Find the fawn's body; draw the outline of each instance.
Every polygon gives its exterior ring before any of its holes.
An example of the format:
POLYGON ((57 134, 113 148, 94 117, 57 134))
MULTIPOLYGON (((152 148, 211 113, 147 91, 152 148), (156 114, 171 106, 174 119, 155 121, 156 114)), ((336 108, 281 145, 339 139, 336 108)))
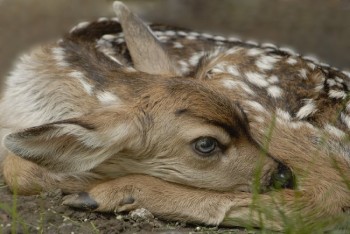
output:
POLYGON ((80 24, 61 41, 37 49, 22 58, 8 78, 7 87, 0 105, 2 131, 9 134, 4 139, 4 144, 9 151, 3 160, 3 174, 10 187, 23 194, 33 194, 45 189, 61 188, 66 193, 89 191, 78 196, 69 196, 64 203, 76 207, 86 206, 101 211, 120 211, 143 207, 162 217, 213 224, 244 225, 249 222, 259 227, 261 216, 251 212, 252 204, 261 213, 265 204, 270 207, 273 218, 265 216, 269 228, 281 228, 283 221, 278 212, 279 208, 289 214, 301 212, 311 225, 316 218, 342 214, 350 205, 350 188, 348 188, 350 151, 347 141, 350 124, 350 107, 347 96, 350 80, 347 74, 269 45, 254 45, 234 40, 159 26, 152 26, 156 39, 137 17, 133 16, 123 5, 116 3, 115 8, 120 21, 102 19, 97 22, 80 24), (267 191, 276 174, 289 175, 286 167, 290 168, 298 179, 297 192, 286 185, 291 181, 284 181, 284 190, 267 191), (262 205, 254 204, 252 190, 263 192, 256 197, 262 205))

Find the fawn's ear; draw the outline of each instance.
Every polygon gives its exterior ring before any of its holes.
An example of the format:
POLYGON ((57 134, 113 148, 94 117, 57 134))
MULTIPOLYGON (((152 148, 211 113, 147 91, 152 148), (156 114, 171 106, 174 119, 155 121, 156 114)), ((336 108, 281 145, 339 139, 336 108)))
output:
POLYGON ((100 111, 78 118, 69 119, 42 125, 26 129, 12 133, 6 136, 3 143, 5 147, 16 155, 33 162, 52 171, 59 172, 75 172, 86 171, 93 168, 105 160, 122 150, 133 145, 137 140, 137 128, 130 113, 111 111, 100 111))
POLYGON ((162 46, 162 45, 152 33, 150 28, 144 24, 142 20, 135 15, 121 2, 115 1, 113 5, 116 14, 121 24, 129 51, 136 69, 150 74, 169 75, 179 75, 178 70, 175 64, 167 53, 162 46))

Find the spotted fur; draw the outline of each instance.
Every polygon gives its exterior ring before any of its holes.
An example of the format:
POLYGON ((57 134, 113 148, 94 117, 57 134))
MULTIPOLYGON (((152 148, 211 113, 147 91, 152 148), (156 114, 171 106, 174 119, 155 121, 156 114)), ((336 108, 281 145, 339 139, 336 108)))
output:
MULTIPOLYGON (((350 152, 347 140, 350 126, 349 73, 339 70, 310 57, 304 57, 288 48, 281 48, 269 43, 262 44, 155 24, 146 25, 120 2, 114 4, 118 18, 101 18, 93 22, 83 22, 74 27, 59 41, 36 49, 20 58, 7 80, 7 87, 0 105, 3 144, 8 151, 3 157, 3 174, 10 187, 24 194, 31 194, 46 189, 60 188, 69 193, 88 191, 90 199, 96 202, 98 211, 122 211, 144 206, 161 217, 217 225, 244 225, 249 221, 251 225, 259 226, 262 217, 250 209, 253 202, 252 188, 257 167, 261 169, 260 179, 261 191, 258 195, 262 206, 268 204, 273 218, 264 216, 268 228, 281 230, 284 221, 279 215, 281 210, 288 214, 302 214, 308 224, 312 225, 318 219, 341 214, 350 207, 350 193, 345 181, 349 178, 350 152), (296 197, 290 187, 277 191, 268 191, 272 176, 281 166, 290 168, 299 180, 295 188, 300 194, 296 197), (219 150, 207 158, 195 152, 192 144, 202 137, 217 138, 219 150), (125 196, 132 196, 137 202, 130 204, 122 203, 125 196), (164 189, 165 193, 154 193, 164 189)), ((73 206, 85 205, 78 195, 65 199, 65 204, 73 206)))

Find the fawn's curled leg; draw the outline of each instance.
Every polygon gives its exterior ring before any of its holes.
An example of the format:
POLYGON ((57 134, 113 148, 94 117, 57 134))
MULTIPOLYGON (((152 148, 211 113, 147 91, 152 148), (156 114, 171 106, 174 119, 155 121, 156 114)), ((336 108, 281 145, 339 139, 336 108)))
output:
POLYGON ((63 204, 76 208, 86 208, 98 211, 106 212, 115 211, 117 212, 128 211, 139 208, 145 208, 158 217, 172 220, 210 224, 211 225, 219 225, 222 221, 229 210, 233 207, 247 207, 251 201, 251 194, 245 193, 222 193, 211 191, 202 190, 197 188, 192 188, 167 182, 160 179, 149 176, 141 175, 130 175, 99 184, 93 188, 87 193, 72 194, 65 197, 63 204))

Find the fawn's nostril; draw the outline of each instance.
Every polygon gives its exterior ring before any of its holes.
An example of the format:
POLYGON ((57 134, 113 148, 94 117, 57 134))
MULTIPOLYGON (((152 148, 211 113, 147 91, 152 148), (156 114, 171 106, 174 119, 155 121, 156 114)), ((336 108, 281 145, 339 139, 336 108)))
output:
POLYGON ((295 179, 294 175, 290 169, 284 165, 283 164, 279 164, 278 168, 273 174, 271 178, 271 187, 275 189, 282 189, 287 188, 291 189, 295 188, 295 179))

